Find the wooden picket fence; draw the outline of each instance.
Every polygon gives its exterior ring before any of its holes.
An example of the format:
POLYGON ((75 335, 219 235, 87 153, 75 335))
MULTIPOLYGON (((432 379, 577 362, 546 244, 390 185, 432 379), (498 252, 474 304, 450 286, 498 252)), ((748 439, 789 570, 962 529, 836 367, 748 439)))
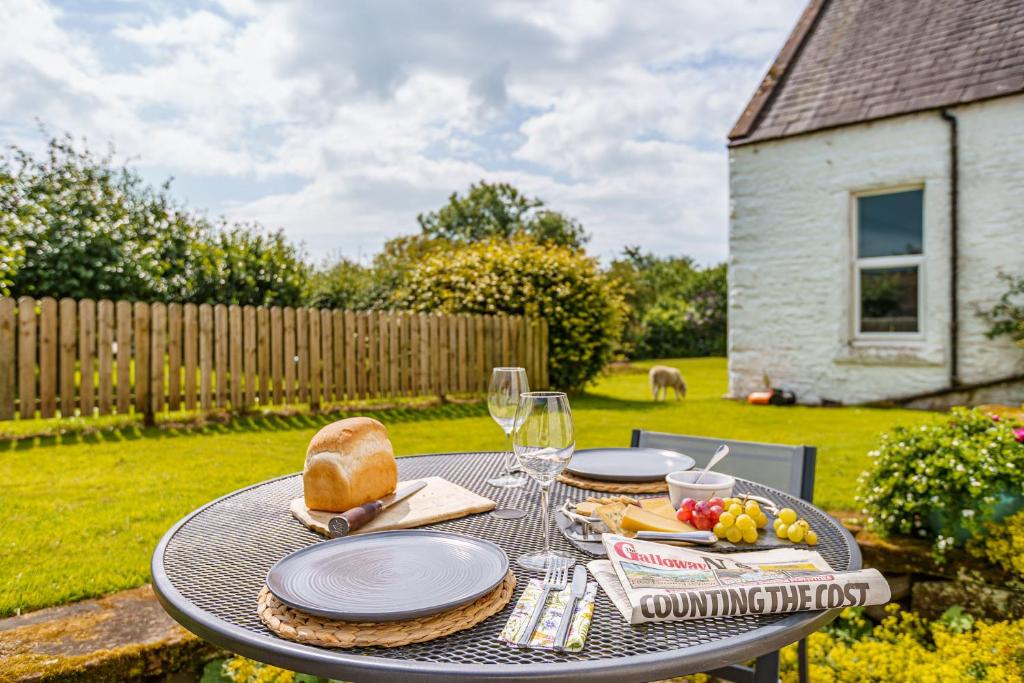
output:
POLYGON ((0 301, 0 420, 135 412, 151 415, 167 410, 243 409, 271 405, 308 404, 312 406, 408 396, 438 396, 486 391, 492 366, 513 365, 527 367, 531 387, 548 387, 548 329, 546 321, 518 316, 458 315, 304 308, 150 303, 124 301, 2 297, 0 301))

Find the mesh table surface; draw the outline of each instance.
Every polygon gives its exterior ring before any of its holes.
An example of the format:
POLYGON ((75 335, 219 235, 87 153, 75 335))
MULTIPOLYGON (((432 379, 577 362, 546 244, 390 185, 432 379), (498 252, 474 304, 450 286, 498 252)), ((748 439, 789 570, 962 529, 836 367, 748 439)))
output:
MULTIPOLYGON (((711 669, 763 654, 802 637, 834 617, 828 612, 752 616, 628 626, 603 592, 598 592, 593 621, 584 651, 578 655, 508 648, 496 638, 531 574, 514 565, 517 556, 540 548, 539 497, 534 483, 518 489, 497 489, 484 482, 500 468, 500 453, 459 453, 399 458, 399 475, 402 480, 438 475, 497 501, 498 507, 523 507, 532 513, 519 520, 502 520, 485 513, 435 524, 431 528, 493 540, 506 551, 519 580, 514 598, 504 610, 471 629, 435 641, 396 648, 327 649, 290 642, 273 635, 256 616, 256 600, 270 566, 289 553, 322 540, 291 517, 287 504, 302 493, 301 476, 296 474, 241 489, 192 513, 167 533, 153 556, 154 587, 164 606, 182 624, 208 640, 241 654, 299 671, 351 680, 442 680, 457 676, 511 680, 524 677, 574 681, 582 675, 597 680, 644 680, 711 669)), ((784 493, 739 480, 736 491, 765 495, 798 511, 819 534, 817 550, 836 571, 860 568, 860 557, 852 538, 835 520, 816 508, 784 493)), ((552 490, 552 502, 584 499, 589 492, 555 483, 552 490)), ((573 549, 554 528, 551 539, 556 548, 575 554, 581 563, 592 559, 573 549)))

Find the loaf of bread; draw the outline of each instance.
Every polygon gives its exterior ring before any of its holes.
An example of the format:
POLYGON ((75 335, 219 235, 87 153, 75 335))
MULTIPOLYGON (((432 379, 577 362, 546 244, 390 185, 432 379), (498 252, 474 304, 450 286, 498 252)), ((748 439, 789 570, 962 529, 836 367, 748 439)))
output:
POLYGON ((338 421, 323 427, 312 439, 307 450, 303 479, 305 504, 309 509, 336 512, 342 512, 393 493, 397 485, 397 467, 386 429, 379 421, 365 417, 355 417, 338 421))

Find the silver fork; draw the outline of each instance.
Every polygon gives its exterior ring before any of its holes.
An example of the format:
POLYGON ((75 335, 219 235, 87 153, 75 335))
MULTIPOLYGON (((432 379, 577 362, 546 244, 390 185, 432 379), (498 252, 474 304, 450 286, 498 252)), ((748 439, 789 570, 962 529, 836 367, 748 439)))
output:
POLYGON ((539 620, 543 613, 548 598, 552 590, 564 590, 568 584, 568 572, 570 563, 564 562, 555 566, 549 567, 545 574, 540 595, 531 615, 527 628, 520 634, 516 642, 517 647, 528 645, 539 620))

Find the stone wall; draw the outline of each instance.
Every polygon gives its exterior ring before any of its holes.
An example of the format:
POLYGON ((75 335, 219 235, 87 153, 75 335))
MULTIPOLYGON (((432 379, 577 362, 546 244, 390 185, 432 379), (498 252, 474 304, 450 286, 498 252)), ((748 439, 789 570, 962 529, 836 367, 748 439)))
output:
MULTIPOLYGON (((949 127, 934 111, 734 148, 730 153, 729 370, 731 395, 741 397, 762 386, 765 375, 773 385, 795 391, 801 403, 814 403, 825 400, 852 403, 891 399, 945 388, 949 375, 949 293, 950 230, 949 127), (850 193, 910 185, 924 185, 923 341, 871 343, 855 340, 852 331, 850 193)), ((997 271, 1024 272, 1024 123, 1024 94, 955 107, 960 124, 960 376, 965 383, 986 381, 1024 371, 1024 354, 1007 339, 987 340, 987 324, 974 314, 978 306, 990 305, 1006 288, 997 278, 997 271)), ((995 394, 986 391, 978 401, 1024 401, 1024 388, 1011 384, 995 394)))

